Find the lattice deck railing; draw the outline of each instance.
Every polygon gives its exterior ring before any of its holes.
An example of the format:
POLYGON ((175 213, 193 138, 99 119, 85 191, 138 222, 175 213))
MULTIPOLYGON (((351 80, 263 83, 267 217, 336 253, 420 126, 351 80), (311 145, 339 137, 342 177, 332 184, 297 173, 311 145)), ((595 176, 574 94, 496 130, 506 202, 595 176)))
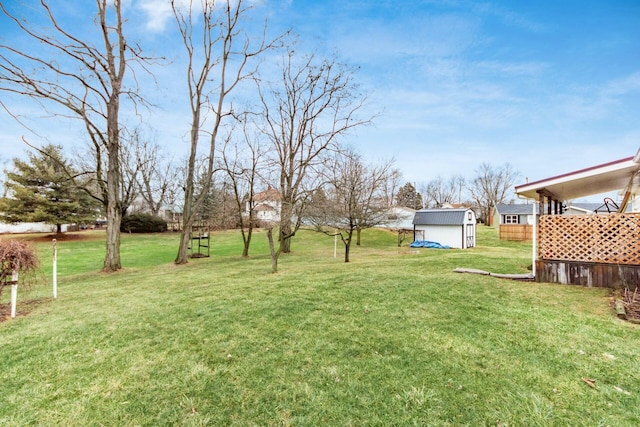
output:
POLYGON ((545 260, 552 260, 575 261, 633 265, 640 265, 640 213, 632 214, 613 214, 573 215, 569 216, 559 215, 544 215, 539 218, 538 237, 538 250, 539 258, 545 260))

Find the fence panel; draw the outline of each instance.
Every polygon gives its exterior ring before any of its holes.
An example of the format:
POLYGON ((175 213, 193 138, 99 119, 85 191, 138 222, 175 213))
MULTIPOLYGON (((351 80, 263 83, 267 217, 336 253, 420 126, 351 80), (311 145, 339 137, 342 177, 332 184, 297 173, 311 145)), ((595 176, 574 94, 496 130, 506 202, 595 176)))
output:
POLYGON ((520 224, 501 224, 499 228, 499 238, 502 240, 523 241, 528 240, 532 240, 532 232, 533 228, 532 225, 520 224))
POLYGON ((640 213, 631 214, 557 215, 544 215, 539 218, 538 237, 538 250, 539 258, 545 260, 559 260, 631 265, 640 265, 640 213))

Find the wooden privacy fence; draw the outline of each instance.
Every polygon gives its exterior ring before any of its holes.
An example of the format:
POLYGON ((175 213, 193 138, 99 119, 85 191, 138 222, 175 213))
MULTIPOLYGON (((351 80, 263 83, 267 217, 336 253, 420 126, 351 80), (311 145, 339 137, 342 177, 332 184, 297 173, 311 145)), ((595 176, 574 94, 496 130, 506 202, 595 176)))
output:
POLYGON ((532 240, 533 229, 533 225, 521 224, 501 224, 499 228, 499 238, 502 240, 523 241, 528 240, 532 240))
POLYGON ((640 213, 624 214, 612 214, 576 215, 567 216, 561 215, 544 215, 539 218, 538 239, 538 257, 543 260, 556 260, 628 265, 640 265, 640 213))

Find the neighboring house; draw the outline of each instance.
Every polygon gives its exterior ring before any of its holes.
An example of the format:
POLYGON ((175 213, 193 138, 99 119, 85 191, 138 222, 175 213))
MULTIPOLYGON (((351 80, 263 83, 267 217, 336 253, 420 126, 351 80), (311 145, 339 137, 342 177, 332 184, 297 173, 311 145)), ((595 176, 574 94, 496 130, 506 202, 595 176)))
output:
MULTIPOLYGON (((533 215, 533 210, 534 208, 532 204, 497 204, 494 208, 494 213, 492 221, 492 225, 497 226, 503 224, 525 224, 532 225, 534 220, 533 215)), ((536 205, 536 213, 539 214, 539 210, 536 205)))
MULTIPOLYGON (((9 233, 15 234, 28 233, 56 233, 56 225, 49 224, 42 222, 32 223, 24 222, 13 224, 4 223, 0 222, 0 234, 9 233)), ((62 232, 67 232, 69 228, 69 224, 62 224, 62 232)))
POLYGON ((533 273, 536 281, 618 288, 640 283, 640 240, 637 235, 640 228, 640 161, 640 149, 634 156, 569 173, 516 186, 515 190, 518 195, 533 200, 539 204, 541 214, 537 226, 537 244, 532 246, 533 273), (575 215, 564 215, 567 206, 575 206, 568 201, 590 196, 607 194, 617 191, 620 197, 617 211, 605 214, 575 215))
POLYGON ((168 230, 171 231, 181 231, 183 224, 183 212, 182 208, 174 205, 164 205, 160 208, 159 215, 163 219, 167 222, 168 230))
POLYGON ((494 208, 494 212, 489 225, 496 226, 499 230, 499 238, 502 240, 508 240, 519 241, 532 240, 533 232, 534 215, 533 212, 535 207, 537 216, 540 213, 535 204, 497 204, 494 208))
POLYGON ((441 206, 443 208, 452 208, 457 209, 468 208, 472 208, 472 206, 470 204, 466 203, 446 203, 441 206))
MULTIPOLYGON (((533 226, 534 217, 533 213, 534 205, 536 210, 536 217, 540 214, 539 208, 537 203, 533 204, 497 204, 494 209, 494 213, 491 224, 499 228, 499 235, 501 240, 514 240, 518 241, 527 240, 532 240, 533 226)), ((577 203, 563 204, 562 209, 562 215, 576 215, 607 214, 612 212, 615 208, 615 204, 610 202, 608 203, 577 203)))
POLYGON ((429 241, 453 248, 468 248, 475 247, 476 243, 476 217, 473 209, 448 209, 426 209, 417 211, 413 219, 414 241, 429 241))
POLYGON ((389 209, 385 216, 385 221, 380 226, 381 228, 385 228, 393 230, 413 230, 413 220, 415 216, 416 210, 407 207, 399 206, 394 206, 389 209))
POLYGON ((255 218, 260 221, 271 222, 275 222, 279 221, 282 202, 282 199, 279 191, 269 186, 268 189, 262 192, 255 194, 252 200, 251 200, 246 203, 245 212, 247 215, 252 209, 255 214, 255 218))
POLYGON ((603 205, 602 203, 575 203, 566 207, 563 211, 563 215, 586 215, 598 213, 607 213, 607 211, 601 212, 600 209, 603 205))

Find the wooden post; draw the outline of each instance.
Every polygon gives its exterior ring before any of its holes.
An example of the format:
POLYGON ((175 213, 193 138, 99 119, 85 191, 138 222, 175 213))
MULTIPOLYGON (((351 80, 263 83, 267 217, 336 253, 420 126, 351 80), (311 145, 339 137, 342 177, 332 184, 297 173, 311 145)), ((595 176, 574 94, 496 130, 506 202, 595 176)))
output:
POLYGON ((537 210, 536 208, 538 204, 534 201, 532 204, 533 209, 532 238, 532 275, 535 279, 536 275, 536 271, 537 249, 537 210))
POLYGON ((56 299, 57 297, 57 246, 56 242, 57 243, 56 239, 52 239, 53 251, 53 267, 52 272, 53 298, 56 299))
POLYGON ((14 271, 13 270, 11 282, 12 280, 11 293, 11 318, 15 318, 16 314, 17 294, 18 271, 14 271))
POLYGON ((544 211, 545 201, 544 195, 539 191, 538 193, 539 197, 538 204, 539 202, 539 207, 540 215, 544 215, 544 211))
POLYGON ((615 303, 614 303, 617 316, 622 319, 626 319, 626 311, 623 300, 615 300, 615 303))

